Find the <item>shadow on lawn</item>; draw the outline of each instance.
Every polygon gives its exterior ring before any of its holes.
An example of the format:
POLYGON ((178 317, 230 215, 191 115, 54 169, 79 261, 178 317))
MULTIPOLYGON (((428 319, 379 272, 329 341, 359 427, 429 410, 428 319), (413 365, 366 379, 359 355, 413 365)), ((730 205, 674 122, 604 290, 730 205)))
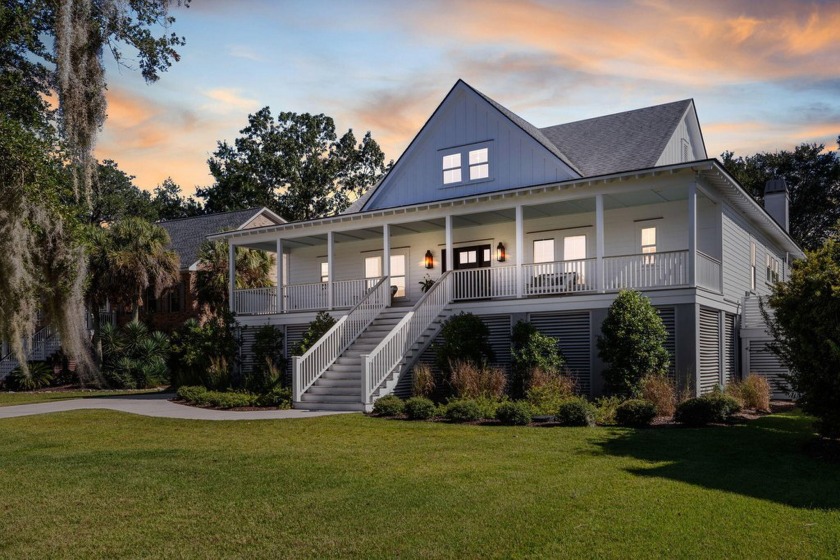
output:
POLYGON ((808 418, 794 415, 772 415, 739 426, 692 429, 683 428, 635 430, 629 431, 601 443, 604 452, 610 455, 629 457, 654 463, 667 463, 649 468, 632 468, 627 471, 642 477, 658 477, 775 502, 798 508, 840 509, 840 465, 817 460, 806 455, 802 448, 813 439, 808 418))

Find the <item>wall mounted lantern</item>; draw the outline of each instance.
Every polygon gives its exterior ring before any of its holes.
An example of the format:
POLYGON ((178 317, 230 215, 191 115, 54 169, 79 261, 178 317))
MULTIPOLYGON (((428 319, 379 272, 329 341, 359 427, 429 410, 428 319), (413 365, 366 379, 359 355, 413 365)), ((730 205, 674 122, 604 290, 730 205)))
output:
POLYGON ((426 269, 432 269, 434 266, 433 256, 431 250, 427 250, 425 254, 424 260, 424 264, 426 269))
POLYGON ((506 261, 506 252, 504 244, 501 242, 499 242, 496 248, 496 257, 497 261, 501 263, 506 261))

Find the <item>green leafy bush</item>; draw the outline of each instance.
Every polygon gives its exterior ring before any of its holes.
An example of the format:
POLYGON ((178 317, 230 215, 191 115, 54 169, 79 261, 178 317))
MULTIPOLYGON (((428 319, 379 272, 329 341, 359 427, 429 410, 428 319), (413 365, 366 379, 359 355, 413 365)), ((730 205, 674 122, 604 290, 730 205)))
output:
POLYGON ((596 399, 595 404, 595 415, 596 423, 600 425, 612 425, 616 424, 616 412, 618 407, 625 400, 618 396, 608 396, 596 399))
POLYGON ((301 340, 292 348, 292 356, 302 356, 335 325, 336 321, 330 314, 324 311, 320 311, 314 320, 310 323, 301 340))
POLYGON ((290 409, 292 405, 292 393, 290 388, 283 387, 276 385, 266 392, 256 395, 255 402, 254 400, 256 406, 267 407, 275 407, 279 409, 290 409))
POLYGON ((576 397, 564 401, 558 408, 555 414, 555 421, 566 426, 585 426, 590 427, 595 425, 594 407, 585 399, 580 397, 576 397))
POLYGON ((496 417, 502 424, 509 425, 516 425, 523 426, 529 424, 532 420, 532 414, 531 407, 527 402, 521 401, 509 401, 501 404, 496 411, 496 417))
POLYGON ((656 416, 656 408, 654 404, 646 400, 638 399, 631 399, 622 403, 616 408, 615 419, 617 424, 621 426, 638 427, 648 426, 656 416))
POLYGON ((529 386, 524 396, 536 415, 550 415, 555 413, 559 405, 574 395, 574 382, 571 378, 561 375, 559 371, 551 372, 537 368, 528 375, 529 386))
POLYGON ((470 313, 462 312, 449 318, 443 325, 441 331, 442 343, 436 347, 436 362, 440 370, 448 376, 451 372, 451 365, 457 362, 468 362, 478 366, 490 362, 494 359, 494 354, 489 342, 489 330, 485 323, 477 316, 470 313))
POLYGON ((687 426, 696 427, 704 426, 710 423, 721 423, 727 421, 730 416, 738 412, 741 408, 740 403, 733 397, 716 392, 696 398, 689 399, 677 405, 674 420, 687 426))
POLYGON ((482 413, 481 409, 476 401, 472 399, 458 399, 447 404, 445 413, 445 417, 452 422, 468 422, 480 420, 482 417, 482 413))
POLYGON ((172 371, 172 382, 174 386, 189 385, 202 385, 211 389, 222 390, 231 387, 231 368, 236 362, 240 343, 236 333, 236 326, 234 317, 229 311, 211 318, 203 325, 192 319, 185 322, 172 336, 172 354, 170 360, 170 367, 172 371))
POLYGON ((603 374, 608 390, 617 394, 628 396, 638 393, 639 383, 645 374, 664 374, 669 364, 669 355, 663 345, 667 337, 667 332, 659 316, 648 299, 638 292, 630 290, 622 290, 611 305, 602 326, 602 333, 597 342, 600 357, 609 365, 603 374))
POLYGON ((522 398, 531 384, 530 375, 535 370, 558 375, 562 372, 565 361, 559 349, 558 340, 541 333, 530 322, 520 321, 513 328, 511 340, 512 345, 511 350, 512 366, 511 394, 512 398, 522 398))
POLYGON ((252 349, 254 363, 252 371, 247 374, 245 380, 245 387, 250 391, 257 393, 268 393, 277 385, 281 383, 285 364, 285 359, 283 354, 284 338, 282 331, 273 325, 264 325, 257 329, 252 349))
POLYGON ((202 386, 182 386, 178 388, 176 395, 179 399, 198 405, 207 405, 207 398, 208 390, 202 386))
POLYGON ((426 420, 434 417, 436 410, 436 406, 430 399, 423 397, 413 397, 405 401, 404 411, 408 418, 412 420, 426 420))
POLYGON ((119 329, 109 324, 104 325, 101 330, 103 353, 102 374, 109 385, 116 388, 144 388, 158 386, 169 382, 169 369, 167 363, 170 352, 170 339, 162 332, 150 332, 144 323, 133 321, 119 329))
POLYGON ((10 372, 3 381, 5 389, 12 391, 31 391, 50 386, 53 380, 53 369, 44 362, 28 362, 26 372, 19 366, 10 372))
POLYGON ((395 395, 388 395, 379 399, 374 403, 373 410, 373 414, 380 416, 397 416, 403 413, 405 406, 405 402, 395 395))
POLYGON ((232 392, 209 391, 207 395, 208 404, 214 407, 223 409, 251 407, 256 405, 256 396, 250 393, 232 392))

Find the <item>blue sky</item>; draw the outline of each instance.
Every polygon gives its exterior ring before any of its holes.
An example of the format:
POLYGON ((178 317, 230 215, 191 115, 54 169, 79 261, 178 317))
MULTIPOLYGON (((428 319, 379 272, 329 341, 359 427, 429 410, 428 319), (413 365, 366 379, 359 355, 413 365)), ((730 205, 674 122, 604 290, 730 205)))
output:
POLYGON ((250 114, 267 104, 275 115, 281 111, 324 113, 335 118, 339 132, 352 127, 359 138, 369 129, 391 159, 396 158, 459 77, 540 127, 686 98, 694 98, 710 156, 717 156, 726 148, 742 154, 793 147, 803 141, 824 143, 833 150, 840 130, 840 2, 707 1, 703 2, 634 1, 626 2, 464 0, 403 2, 328 1, 193 0, 192 7, 175 9, 175 32, 186 37, 181 59, 156 83, 147 86, 137 72, 108 65, 109 115, 97 148, 97 157, 113 159, 148 190, 170 175, 188 193, 212 182, 206 163, 219 140, 234 140, 250 114))

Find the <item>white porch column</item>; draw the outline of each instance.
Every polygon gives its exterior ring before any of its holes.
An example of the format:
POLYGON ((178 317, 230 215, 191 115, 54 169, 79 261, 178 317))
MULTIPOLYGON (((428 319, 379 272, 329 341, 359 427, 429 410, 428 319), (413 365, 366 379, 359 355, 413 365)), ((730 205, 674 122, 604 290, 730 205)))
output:
POLYGON ((235 247, 230 240, 228 241, 229 247, 229 309, 234 312, 236 311, 234 299, 235 287, 236 272, 235 251, 235 247))
POLYGON ((688 275, 689 285, 693 287, 696 286, 696 268, 697 246, 697 187, 696 180, 688 186, 688 241, 689 245, 688 266, 688 275))
POLYGON ((605 246, 604 231, 604 206, 602 194, 596 194, 595 200, 596 204, 596 290, 602 293, 606 291, 604 261, 605 246))
POLYGON ((445 234, 446 256, 446 270, 449 271, 453 270, 453 247, 452 224, 452 216, 448 214, 445 218, 445 234))
POLYGON ((523 209, 522 205, 515 206, 515 233, 516 239, 515 243, 516 275, 516 292, 517 298, 522 298, 524 294, 523 277, 524 249, 524 224, 523 209))
MULTIPOLYGON (((390 240, 390 224, 383 224, 383 248, 382 271, 382 275, 389 278, 391 273, 390 264, 391 251, 390 240)), ((390 295, 387 300, 388 302, 388 307, 390 307, 391 301, 390 295)), ((390 285, 390 280, 388 280, 388 281, 390 285)))
POLYGON ((277 239, 276 244, 276 295, 277 299, 276 308, 277 312, 282 313, 284 312, 283 289, 284 282, 283 257, 283 244, 282 239, 277 239))
POLYGON ((334 250, 334 235, 333 231, 329 231, 327 235, 327 256, 328 270, 327 293, 327 306, 331 311, 333 308, 333 286, 334 272, 333 268, 334 250))

